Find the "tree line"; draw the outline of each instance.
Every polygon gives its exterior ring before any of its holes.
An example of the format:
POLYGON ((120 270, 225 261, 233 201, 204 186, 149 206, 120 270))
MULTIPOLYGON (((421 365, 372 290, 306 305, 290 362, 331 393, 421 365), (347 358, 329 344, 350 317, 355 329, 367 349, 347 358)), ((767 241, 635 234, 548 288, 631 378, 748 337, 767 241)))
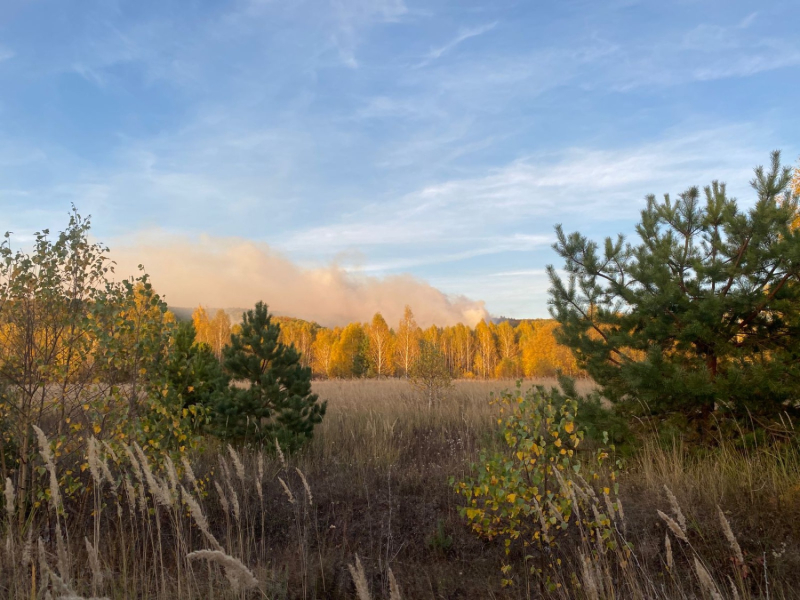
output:
MULTIPOLYGON (((426 348, 439 357, 450 378, 472 378, 491 379, 551 377, 560 374, 575 376, 583 375, 568 347, 556 342, 557 321, 549 319, 490 322, 483 321, 472 327, 462 324, 444 327, 432 325, 424 329, 417 324, 411 306, 406 306, 403 317, 392 327, 378 311, 368 323, 351 323, 343 327, 326 328, 316 323, 290 317, 273 317, 281 326, 280 341, 298 350, 302 365, 310 368, 316 378, 411 377, 417 364, 425 355, 426 348)), ((201 305, 191 314, 198 341, 207 344, 220 358, 231 335, 238 327, 224 310, 219 310, 212 316, 201 305)))

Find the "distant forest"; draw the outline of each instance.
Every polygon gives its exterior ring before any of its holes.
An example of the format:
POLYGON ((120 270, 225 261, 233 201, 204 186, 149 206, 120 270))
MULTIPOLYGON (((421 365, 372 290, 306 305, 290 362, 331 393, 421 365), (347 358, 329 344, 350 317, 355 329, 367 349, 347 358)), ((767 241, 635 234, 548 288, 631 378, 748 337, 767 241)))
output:
MULTIPOLYGON (((431 326, 424 330, 417 325, 411 307, 406 307, 404 317, 393 327, 377 312, 369 323, 351 323, 343 327, 327 328, 316 323, 289 317, 271 317, 281 325, 280 341, 300 351, 303 365, 310 367, 316 378, 409 377, 425 343, 438 350, 452 378, 491 378, 546 377, 554 376, 561 372, 572 377, 582 375, 569 349, 556 343, 554 333, 559 324, 550 319, 518 320, 505 319, 498 322, 480 322, 473 328, 463 324, 444 327, 431 326)), ((212 317, 204 307, 198 307, 191 315, 199 342, 208 344, 219 358, 237 327, 227 312, 219 309, 212 317)))

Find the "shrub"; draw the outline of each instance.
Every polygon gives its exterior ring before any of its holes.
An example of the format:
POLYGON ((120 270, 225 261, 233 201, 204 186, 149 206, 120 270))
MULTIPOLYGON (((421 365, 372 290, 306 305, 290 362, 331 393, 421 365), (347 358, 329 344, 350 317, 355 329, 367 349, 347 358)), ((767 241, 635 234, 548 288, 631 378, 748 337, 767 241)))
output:
MULTIPOLYGON (((521 552, 528 573, 537 577, 543 583, 551 581, 549 576, 562 562, 554 551, 573 529, 581 529, 584 536, 596 545, 617 546, 611 525, 620 504, 610 498, 617 495, 616 473, 611 467, 609 449, 602 448, 582 460, 577 450, 585 434, 576 424, 577 402, 567 399, 563 400, 541 388, 533 388, 524 393, 519 383, 515 392, 504 392, 492 401, 500 406, 501 416, 498 420, 506 446, 505 451, 480 455, 480 465, 472 465, 475 476, 455 483, 455 488, 468 502, 460 511, 478 535, 489 539, 502 538, 508 557, 515 550, 521 552), (597 501, 598 495, 608 500, 602 505, 597 501), (604 512, 597 511, 599 506, 605 506, 604 512)), ((510 563, 503 566, 504 584, 509 585, 514 581, 510 563)))
POLYGON ((447 367, 445 356, 437 347, 426 340, 421 340, 419 353, 410 371, 410 383, 422 392, 427 400, 430 408, 435 403, 440 401, 443 395, 452 385, 452 378, 447 367))

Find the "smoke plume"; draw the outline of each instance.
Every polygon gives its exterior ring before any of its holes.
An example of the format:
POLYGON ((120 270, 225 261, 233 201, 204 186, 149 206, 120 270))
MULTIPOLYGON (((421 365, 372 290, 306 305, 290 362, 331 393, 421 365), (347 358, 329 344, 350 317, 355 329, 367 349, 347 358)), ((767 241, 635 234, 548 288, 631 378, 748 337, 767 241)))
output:
POLYGON ((113 244, 111 256, 117 263, 116 272, 119 278, 137 273, 137 265, 143 264, 154 287, 171 306, 192 307, 200 305, 227 308, 250 308, 259 300, 266 302, 273 313, 312 320, 326 326, 339 326, 355 321, 366 322, 378 311, 393 325, 400 321, 405 305, 410 305, 420 326, 449 325, 461 322, 473 326, 488 315, 483 302, 461 297, 453 297, 410 275, 393 275, 382 278, 349 272, 334 264, 321 268, 306 269, 297 265, 265 244, 236 238, 203 236, 198 240, 147 234, 113 244))

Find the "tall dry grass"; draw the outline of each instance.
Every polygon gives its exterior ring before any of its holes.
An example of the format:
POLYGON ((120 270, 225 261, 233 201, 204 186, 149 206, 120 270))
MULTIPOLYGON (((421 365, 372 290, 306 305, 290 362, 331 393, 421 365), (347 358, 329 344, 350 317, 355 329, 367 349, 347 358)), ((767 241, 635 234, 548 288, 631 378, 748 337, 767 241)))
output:
MULTIPOLYGON (((87 446, 90 469, 84 474, 85 492, 68 496, 58 489, 55 474, 71 465, 55 463, 45 439, 38 463, 43 504, 18 515, 11 485, 6 485, 0 553, 0 596, 5 598, 84 597, 133 598, 376 598, 536 598, 541 589, 534 583, 502 589, 499 568, 505 557, 501 543, 481 541, 466 528, 447 478, 466 474, 482 449, 497 447, 496 416, 488 402, 489 392, 513 386, 513 382, 460 381, 441 404, 431 408, 404 380, 328 381, 315 383, 315 391, 329 401, 328 413, 312 444, 300 454, 288 458, 277 448, 244 451, 211 443, 206 451, 174 463, 134 447, 115 450, 94 441, 87 446)), ((796 447, 788 445, 741 450, 726 440, 702 454, 677 442, 666 448, 651 440, 624 467, 620 492, 624 512, 610 509, 601 492, 594 495, 594 509, 612 518, 616 550, 600 550, 585 531, 571 538, 559 548, 563 561, 548 595, 555 598, 792 598, 800 583, 800 461, 796 447)))

